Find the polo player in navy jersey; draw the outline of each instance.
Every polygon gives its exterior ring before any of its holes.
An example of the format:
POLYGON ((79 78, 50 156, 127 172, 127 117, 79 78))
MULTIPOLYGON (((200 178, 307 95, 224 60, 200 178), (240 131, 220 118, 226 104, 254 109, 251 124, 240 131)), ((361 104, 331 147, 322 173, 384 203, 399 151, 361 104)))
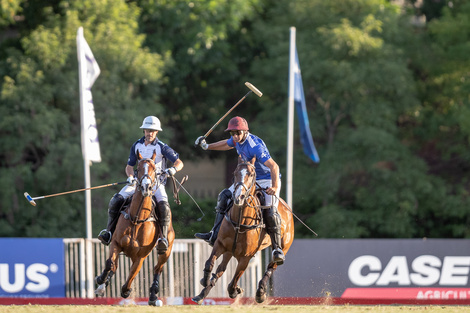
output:
MULTIPOLYGON (((249 132, 248 123, 244 118, 236 116, 230 120, 227 127, 226 132, 230 132, 231 138, 208 144, 203 136, 197 138, 195 144, 200 146, 204 150, 218 150, 223 151, 235 148, 239 156, 239 161, 244 160, 249 161, 255 157, 256 181, 261 188, 265 188, 265 205, 271 208, 263 210, 263 214, 266 225, 266 229, 271 239, 273 252, 272 256, 275 263, 279 265, 283 264, 285 257, 281 247, 281 218, 278 212, 278 207, 281 184, 279 166, 272 158, 263 140, 249 132)), ((224 189, 218 196, 214 226, 209 233, 196 233, 195 237, 206 241, 212 246, 215 242, 223 219, 225 214, 228 209, 228 201, 232 196, 234 189, 233 185, 227 189, 224 189)))
MULTIPOLYGON (((158 131, 162 131, 160 120, 154 116, 147 116, 143 121, 141 128, 143 130, 144 136, 135 142, 130 149, 130 153, 125 170, 128 184, 122 188, 120 192, 114 195, 110 201, 108 207, 108 221, 107 228, 101 231, 98 238, 103 244, 108 245, 111 241, 112 235, 116 227, 121 208, 128 198, 130 198, 135 192, 137 180, 134 177, 134 167, 138 163, 137 154, 137 149, 144 158, 151 158, 155 150, 156 151, 155 164, 156 166, 155 171, 158 173, 165 172, 168 176, 172 176, 184 166, 183 162, 179 158, 179 154, 166 144, 157 138, 158 131), (166 161, 168 160, 173 163, 173 167, 166 168, 166 161)), ((157 200, 157 215, 163 238, 159 238, 157 242, 157 250, 159 254, 164 253, 168 248, 168 242, 167 238, 170 221, 170 208, 167 195, 164 184, 160 184, 159 187, 154 189, 154 195, 157 200)))

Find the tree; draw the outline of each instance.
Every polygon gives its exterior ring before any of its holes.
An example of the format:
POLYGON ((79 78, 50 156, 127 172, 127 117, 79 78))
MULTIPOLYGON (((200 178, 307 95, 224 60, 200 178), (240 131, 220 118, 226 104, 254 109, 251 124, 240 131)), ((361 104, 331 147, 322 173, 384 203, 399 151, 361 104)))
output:
MULTIPOLYGON (((278 104, 286 102, 288 51, 288 27, 297 27, 297 44, 314 139, 321 157, 321 163, 316 167, 299 152, 295 158, 294 208, 306 222, 310 223, 322 237, 398 237, 449 236, 449 232, 443 229, 439 231, 431 219, 442 214, 441 208, 449 203, 458 203, 441 178, 428 173, 428 166, 408 143, 407 132, 399 126, 413 117, 420 104, 412 73, 409 69, 404 47, 413 41, 412 26, 402 18, 399 8, 385 1, 311 1, 287 3, 270 6, 265 18, 256 25, 256 32, 264 36, 260 39, 267 47, 266 58, 254 63, 252 70, 263 81, 270 81, 262 87, 269 98, 260 120, 271 121, 259 123, 270 133, 282 140, 271 140, 279 149, 273 148, 279 155, 283 155, 286 107, 278 104)), ((307 231, 300 227, 299 232, 307 236, 307 231)))
MULTIPOLYGON (((2 62, 1 112, 5 118, 0 123, 2 164, 0 169, 1 174, 12 179, 2 181, 0 236, 32 236, 77 237, 83 235, 84 225, 83 194, 53 198, 33 210, 24 199, 21 191, 27 190, 33 195, 42 195, 80 188, 83 184, 82 158, 80 148, 80 129, 78 85, 78 71, 75 40, 78 27, 83 26, 85 30, 85 37, 90 45, 102 71, 92 90, 100 140, 103 146, 115 148, 102 151, 103 163, 93 165, 93 182, 99 183, 123 175, 117 175, 115 171, 123 172, 129 148, 140 132, 138 128, 144 116, 149 115, 147 108, 152 106, 152 113, 164 111, 158 100, 164 58, 143 47, 144 35, 138 34, 138 9, 135 5, 112 1, 57 1, 52 5, 46 4, 32 7, 25 4, 23 11, 24 16, 32 16, 30 9, 39 10, 38 16, 45 16, 38 26, 31 29, 18 25, 24 35, 17 43, 11 43, 2 62)), ((107 196, 94 198, 95 216, 105 221, 107 196)))

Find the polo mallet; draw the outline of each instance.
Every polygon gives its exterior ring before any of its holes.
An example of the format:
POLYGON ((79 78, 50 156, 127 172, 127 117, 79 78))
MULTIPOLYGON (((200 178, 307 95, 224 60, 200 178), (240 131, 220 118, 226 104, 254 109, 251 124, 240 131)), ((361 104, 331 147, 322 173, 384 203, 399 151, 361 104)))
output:
MULTIPOLYGON (((256 94, 256 95, 260 97, 263 95, 261 91, 256 88, 255 86, 248 82, 245 82, 245 85, 251 90, 246 93, 244 97, 243 97, 227 112, 217 121, 217 123, 212 126, 212 128, 200 139, 202 140, 208 137, 208 136, 228 114, 229 114, 252 92, 256 94)), ((197 146, 197 145, 198 144, 194 145, 197 146)))
POLYGON ((65 192, 48 195, 36 197, 32 198, 26 191, 24 194, 25 198, 29 201, 31 205, 36 206, 36 204, 35 200, 43 199, 45 198, 58 196, 73 193, 89 190, 107 187, 113 186, 121 184, 125 184, 128 182, 126 181, 124 182, 118 182, 104 185, 87 188, 74 190, 65 192))

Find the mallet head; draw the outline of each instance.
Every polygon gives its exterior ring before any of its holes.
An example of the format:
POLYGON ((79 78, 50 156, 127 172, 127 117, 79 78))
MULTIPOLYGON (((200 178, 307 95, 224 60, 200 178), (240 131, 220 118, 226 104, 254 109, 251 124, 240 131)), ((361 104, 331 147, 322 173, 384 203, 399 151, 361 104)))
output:
POLYGON ((245 82, 245 85, 254 93, 258 96, 261 97, 263 95, 261 91, 256 88, 255 86, 248 82, 245 82))
POLYGON ((24 194, 25 197, 30 203, 31 204, 34 206, 36 206, 36 203, 30 195, 26 192, 24 194))

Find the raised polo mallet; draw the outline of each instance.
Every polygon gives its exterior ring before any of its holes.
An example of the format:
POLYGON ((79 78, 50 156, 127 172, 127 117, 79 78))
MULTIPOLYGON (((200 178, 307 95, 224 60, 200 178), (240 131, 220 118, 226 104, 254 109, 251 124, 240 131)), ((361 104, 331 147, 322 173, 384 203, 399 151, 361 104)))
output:
POLYGON ((74 190, 65 192, 48 195, 36 197, 31 197, 26 191, 24 194, 25 198, 29 201, 31 205, 36 206, 36 204, 35 200, 51 197, 63 195, 73 193, 89 190, 107 187, 113 186, 121 184, 125 184, 128 182, 126 181, 124 182, 118 182, 104 185, 87 188, 74 190))
POLYGON ((218 120, 216 124, 212 126, 212 127, 203 137, 203 139, 207 138, 207 137, 223 119, 245 99, 249 94, 253 92, 254 93, 258 96, 260 97, 263 95, 261 91, 256 88, 255 86, 248 82, 245 82, 245 85, 251 90, 243 97, 227 112, 218 120))

